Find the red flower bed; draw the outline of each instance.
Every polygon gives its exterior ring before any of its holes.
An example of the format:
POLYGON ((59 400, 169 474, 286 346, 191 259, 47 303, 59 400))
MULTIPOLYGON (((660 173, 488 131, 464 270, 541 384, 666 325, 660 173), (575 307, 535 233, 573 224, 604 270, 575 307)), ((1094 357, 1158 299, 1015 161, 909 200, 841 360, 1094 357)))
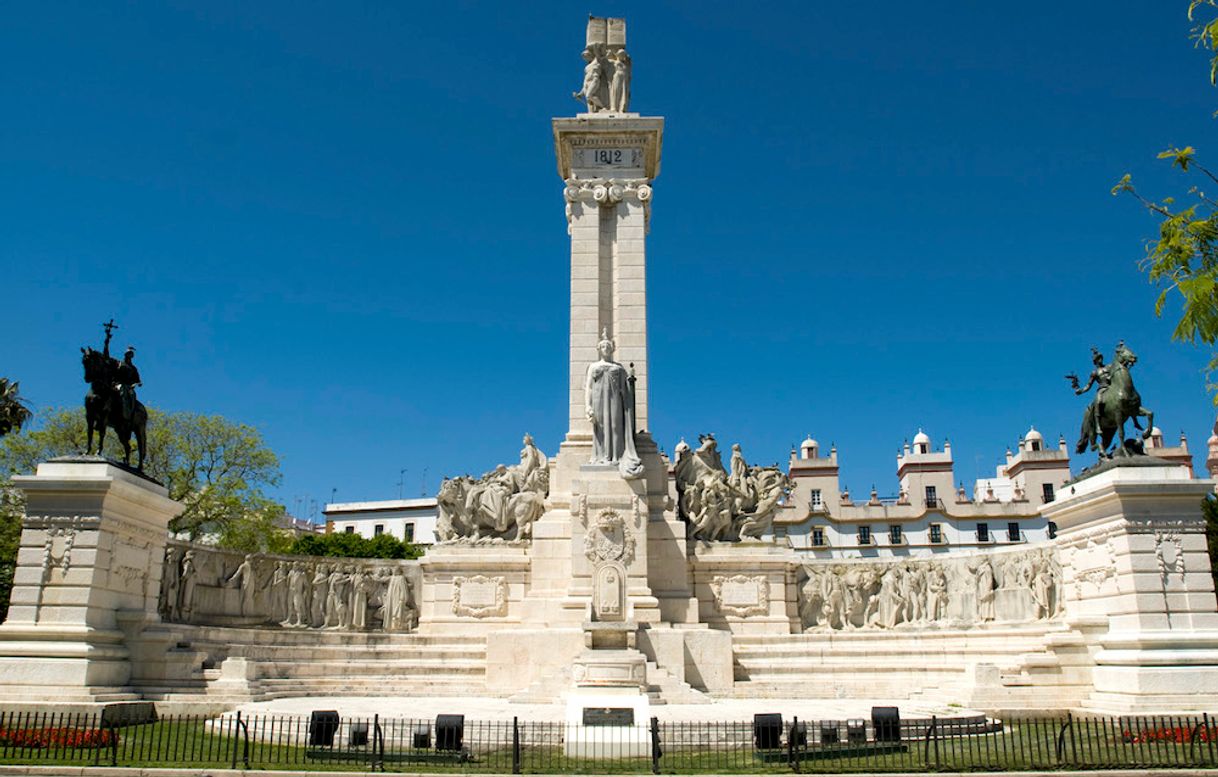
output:
POLYGON ((66 727, 20 728, 0 728, 0 747, 25 748, 92 748, 109 747, 117 741, 117 736, 112 730, 70 728, 66 727))
MULTIPOLYGON (((1127 729, 1123 731, 1123 738, 1125 742, 1137 744, 1144 743, 1165 742, 1179 744, 1186 744, 1191 743, 1194 729, 1190 727, 1163 727, 1136 731, 1127 729)), ((1203 726, 1197 729, 1196 742, 1207 743, 1213 741, 1218 742, 1218 727, 1207 728, 1203 726)))

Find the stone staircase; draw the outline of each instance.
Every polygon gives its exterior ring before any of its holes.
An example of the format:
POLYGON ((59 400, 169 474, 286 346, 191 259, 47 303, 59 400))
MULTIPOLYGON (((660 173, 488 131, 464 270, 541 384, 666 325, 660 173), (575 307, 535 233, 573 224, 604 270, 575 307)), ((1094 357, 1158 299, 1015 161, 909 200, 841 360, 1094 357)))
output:
POLYGON ((485 637, 439 636, 284 629, 198 626, 185 628, 176 649, 196 654, 200 659, 198 670, 189 680, 141 689, 145 698, 167 703, 219 705, 301 696, 441 696, 486 695, 486 644, 485 637))
POLYGON ((735 697, 762 697, 916 699, 991 709, 1047 708, 1072 701, 1089 676, 1081 635, 1060 624, 1043 623, 1022 625, 992 625, 962 629, 825 631, 791 635, 737 635, 733 638, 735 697))
POLYGON ((714 700, 705 693, 694 688, 684 681, 675 677, 665 669, 657 665, 655 661, 648 660, 646 666, 648 687, 646 691, 652 705, 679 704, 699 704, 709 703, 714 700))

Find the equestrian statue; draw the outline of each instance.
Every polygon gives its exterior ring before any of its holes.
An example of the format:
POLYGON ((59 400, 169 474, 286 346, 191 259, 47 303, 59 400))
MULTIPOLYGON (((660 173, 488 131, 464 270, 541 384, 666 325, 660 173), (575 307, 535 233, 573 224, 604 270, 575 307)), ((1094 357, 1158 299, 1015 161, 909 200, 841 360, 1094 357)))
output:
POLYGON ((1096 395, 1085 411, 1076 452, 1082 453, 1089 449, 1096 452, 1103 458, 1142 453, 1141 441, 1124 439, 1126 421, 1132 421, 1136 429, 1143 430, 1142 439, 1148 438, 1154 427, 1154 413, 1141 405, 1141 398, 1133 384, 1131 369, 1137 361, 1137 355, 1121 341, 1116 347, 1113 361, 1105 365, 1102 353, 1092 347, 1093 369, 1085 386, 1081 385, 1078 376, 1073 373, 1066 375, 1077 396, 1086 393, 1093 385, 1097 386, 1096 395), (1138 422, 1141 417, 1147 418, 1145 428, 1138 422), (1115 441, 1115 450, 1110 450, 1115 441))
POLYGON ((124 451, 123 463, 130 465, 131 452, 130 443, 133 433, 138 447, 137 470, 142 471, 146 453, 146 437, 147 409, 136 397, 135 388, 141 384, 140 374, 133 362, 135 349, 129 345, 121 362, 110 355, 110 344, 116 324, 112 320, 103 325, 105 332, 103 349, 99 352, 89 347, 81 348, 85 382, 91 385, 85 397, 87 432, 86 454, 93 454, 93 437, 97 433, 97 454, 102 455, 107 427, 114 428, 124 451))

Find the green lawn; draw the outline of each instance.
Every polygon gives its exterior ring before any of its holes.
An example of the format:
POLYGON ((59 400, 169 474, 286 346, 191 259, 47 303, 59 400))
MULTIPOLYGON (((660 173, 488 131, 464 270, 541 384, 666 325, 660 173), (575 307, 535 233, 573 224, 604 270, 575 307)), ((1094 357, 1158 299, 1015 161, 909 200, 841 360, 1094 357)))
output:
MULTIPOLYGON (((1075 719, 1067 727, 1064 720, 1024 720, 986 733, 961 735, 941 726, 932 738, 908 739, 886 751, 850 745, 799 747, 794 754, 800 772, 1049 770, 1071 768, 1218 767, 1218 745, 1196 728, 1196 721, 1154 720, 1131 726, 1112 719, 1075 719), (1153 741, 1131 742, 1126 729, 1137 738, 1160 728, 1183 742, 1147 737, 1153 741)), ((120 766, 222 768, 246 763, 245 739, 231 720, 219 727, 202 719, 179 719, 118 728, 118 749, 73 747, 23 748, 0 746, 0 764, 109 765, 112 761, 120 766)), ((666 774, 765 774, 793 772, 788 750, 754 752, 747 725, 732 724, 720 727, 662 727, 660 771, 666 774)), ((407 748, 406 726, 385 722, 384 770, 391 772, 511 773, 514 769, 510 725, 466 724, 466 757, 407 748)), ((250 768, 332 771, 367 771, 374 761, 371 747, 306 748, 307 721, 255 721, 249 722, 248 759, 250 768)), ((574 758, 563 755, 562 726, 522 726, 521 771, 527 774, 647 774, 652 768, 650 757, 574 758)))

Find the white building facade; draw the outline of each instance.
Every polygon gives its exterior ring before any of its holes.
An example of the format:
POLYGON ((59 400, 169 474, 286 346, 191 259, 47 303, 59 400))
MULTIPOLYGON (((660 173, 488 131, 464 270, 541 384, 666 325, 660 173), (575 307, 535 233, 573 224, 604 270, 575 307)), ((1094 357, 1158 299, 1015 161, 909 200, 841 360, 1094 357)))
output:
POLYGON ((326 533, 353 533, 370 539, 383 534, 388 534, 400 540, 423 545, 434 544, 438 510, 436 498, 418 498, 393 500, 327 504, 322 512, 326 519, 326 533))

